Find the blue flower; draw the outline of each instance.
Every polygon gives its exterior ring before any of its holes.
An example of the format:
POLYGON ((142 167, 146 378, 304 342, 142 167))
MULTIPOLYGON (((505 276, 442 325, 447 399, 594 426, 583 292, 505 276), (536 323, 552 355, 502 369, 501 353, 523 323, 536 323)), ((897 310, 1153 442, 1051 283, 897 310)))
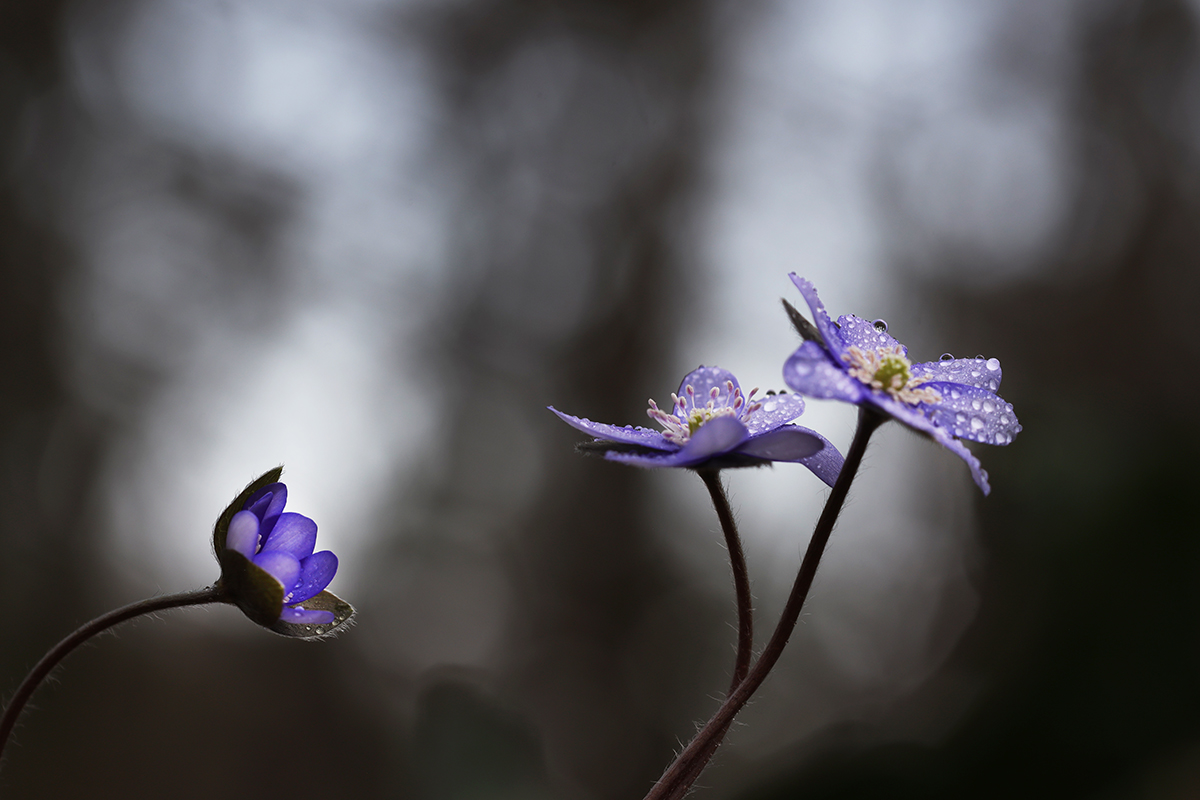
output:
POLYGON ((889 335, 884 321, 870 322, 849 314, 832 323, 812 283, 793 274, 789 275, 811 308, 815 326, 801 329, 806 340, 784 365, 784 379, 789 387, 809 397, 839 400, 872 408, 930 437, 967 462, 975 481, 986 496, 990 490, 986 472, 960 439, 1007 446, 1022 429, 1010 404, 996 394, 1002 375, 998 359, 956 359, 946 354, 941 361, 914 363, 907 358, 907 348, 889 335))
POLYGON ((787 424, 802 414, 805 402, 799 396, 782 393, 756 398, 757 389, 744 396, 735 376, 722 368, 702 366, 684 377, 678 393, 672 395, 671 412, 662 410, 650 399, 647 414, 662 426, 662 432, 640 427, 603 424, 549 409, 574 428, 597 438, 595 443, 607 459, 642 467, 683 467, 687 468, 757 466, 774 461, 802 463, 827 484, 832 486, 842 465, 842 456, 823 436, 805 427, 787 424))
MULTIPOLYGON (((252 565, 278 583, 282 590, 269 591, 264 596, 278 599, 262 602, 257 599, 264 594, 252 590, 238 593, 254 596, 254 600, 239 598, 239 605, 257 621, 268 626, 275 622, 303 625, 324 625, 335 621, 335 614, 328 610, 304 609, 303 604, 322 593, 334 577, 339 562, 331 551, 314 552, 317 532, 316 522, 300 514, 283 511, 287 497, 286 485, 276 482, 265 486, 252 493, 240 509, 230 518, 224 541, 225 553, 221 564, 226 565, 234 554, 242 556, 249 564, 232 557, 239 568, 225 570, 228 579, 231 572, 239 575, 260 574, 248 568, 252 565)), ((260 582, 250 578, 235 583, 261 590, 260 582)))

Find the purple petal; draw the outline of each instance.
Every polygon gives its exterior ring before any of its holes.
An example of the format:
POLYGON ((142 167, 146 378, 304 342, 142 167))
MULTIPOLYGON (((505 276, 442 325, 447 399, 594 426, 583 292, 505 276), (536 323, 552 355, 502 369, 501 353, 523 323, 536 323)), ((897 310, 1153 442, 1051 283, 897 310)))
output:
POLYGON ((911 371, 913 377, 920 377, 931 381, 962 384, 995 392, 999 387, 1002 376, 1000 361, 994 358, 989 359, 977 358, 974 359, 949 359, 945 361, 913 363, 911 371))
POLYGON ((824 339, 827 348, 837 359, 847 350, 840 333, 833 324, 813 285, 805 279, 799 277, 792 272, 789 276, 808 304, 812 313, 814 323, 824 339))
POLYGON ((285 603, 294 604, 303 602, 320 593, 327 587, 332 580, 338 568, 338 558, 330 551, 321 551, 303 559, 300 563, 301 568, 299 576, 293 588, 285 596, 285 603))
MULTIPOLYGON (((704 408, 711 399, 716 407, 730 406, 732 392, 726 385, 731 382, 735 391, 741 387, 732 373, 721 368, 701 366, 683 378, 677 393, 680 398, 688 397, 687 387, 691 386, 694 391, 694 405, 704 408), (710 398, 710 393, 713 388, 717 388, 718 392, 716 399, 710 398)), ((686 419, 686 412, 680 417, 686 419)), ((689 411, 693 403, 688 404, 689 411)), ((680 413, 676 409, 677 417, 680 413)))
MULTIPOLYGON (((799 459, 798 462, 806 467, 828 486, 832 487, 836 481, 842 468, 844 460, 839 451, 826 439, 825 446, 815 454, 806 458, 799 459)), ((814 435, 821 436, 813 430, 814 435)))
POLYGON ((804 399, 796 394, 781 393, 757 398, 755 402, 762 406, 741 419, 752 436, 757 436, 777 428, 797 418, 804 412, 804 399))
POLYGON ((979 461, 961 442, 954 438, 950 430, 936 425, 920 410, 901 403, 887 396, 874 394, 870 396, 870 403, 912 429, 929 436, 965 461, 970 468, 973 478, 985 496, 990 492, 987 473, 983 470, 979 461))
POLYGON ((603 423, 599 423, 565 414, 550 406, 549 409, 565 422, 578 430, 600 439, 636 445, 659 450, 670 451, 676 450, 676 446, 667 442, 660 432, 640 427, 626 426, 622 427, 603 423))
POLYGON ((294 587, 301 571, 300 560, 289 553, 281 551, 272 551, 268 552, 262 552, 252 558, 252 562, 273 576, 283 586, 285 594, 294 587))
POLYGON ((332 623, 336 618, 332 612, 321 610, 309 610, 301 608, 295 608, 283 607, 280 616, 280 620, 288 623, 302 625, 320 625, 332 623))
POLYGON ((843 464, 843 457, 831 443, 816 431, 800 426, 788 426, 755 438, 737 449, 737 452, 764 458, 775 461, 790 461, 804 465, 826 484, 831 486, 835 483, 843 464), (814 441, 822 446, 816 451, 803 455, 803 450, 809 448, 814 441), (793 448, 791 454, 797 457, 789 457, 788 447, 793 448), (797 440, 797 435, 803 436, 803 440, 797 440), (766 443, 766 448, 762 448, 762 443, 766 443))
POLYGON ((313 520, 300 514, 292 512, 286 512, 281 515, 275 528, 267 537, 260 552, 280 551, 287 552, 299 560, 310 556, 315 548, 317 533, 317 526, 313 520))
POLYGON ((287 496, 287 489, 284 483, 274 483, 262 488, 247 501, 245 508, 254 512, 262 521, 260 533, 263 537, 269 536, 286 504, 287 496))
POLYGON ((865 385, 848 375, 841 366, 834 363, 827 352, 816 342, 806 341, 785 363, 783 373, 785 383, 792 389, 810 397, 822 399, 834 399, 857 404, 870 393, 865 385))
POLYGON ((695 466, 716 456, 731 451, 748 438, 749 433, 743 424, 731 416, 715 417, 698 428, 685 445, 677 452, 660 455, 646 455, 631 453, 607 452, 605 459, 650 468, 695 466))
POLYGON ((240 553, 247 558, 252 558, 258 549, 260 524, 259 518, 251 511, 244 510, 236 513, 229 523, 226 540, 226 548, 240 553))
POLYGON ((865 351, 871 351, 879 348, 900 346, 906 356, 907 348, 887 333, 876 329, 873 322, 865 320, 853 315, 844 315, 839 318, 840 332, 843 340, 847 347, 856 346, 865 351))
POLYGON ((938 428, 933 437, 937 442, 964 460, 970 469, 973 479, 986 497, 990 492, 990 486, 987 473, 982 467, 978 459, 959 441, 951 437, 945 429, 938 428))
POLYGON ((812 456, 821 450, 825 444, 823 438, 816 435, 808 429, 800 426, 785 426, 751 438, 738 447, 736 452, 755 457, 773 461, 795 461, 812 456))
POLYGON ((949 431, 956 437, 993 445, 1008 445, 1022 428, 1018 422, 1012 405, 990 391, 961 384, 933 382, 922 386, 937 391, 942 397, 941 402, 922 405, 922 410, 936 425, 949 431))

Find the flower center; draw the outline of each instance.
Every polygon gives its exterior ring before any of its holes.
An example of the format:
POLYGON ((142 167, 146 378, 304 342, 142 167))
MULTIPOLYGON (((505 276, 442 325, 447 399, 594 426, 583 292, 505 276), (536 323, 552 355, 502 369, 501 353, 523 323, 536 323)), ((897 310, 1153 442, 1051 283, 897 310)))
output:
POLYGON ((683 446, 706 423, 718 417, 732 416, 742 422, 763 405, 752 400, 758 388, 753 389, 748 397, 743 396, 740 387, 736 389, 732 381, 727 381, 725 385, 726 393, 723 403, 718 404, 721 393, 719 387, 712 387, 708 394, 709 400, 703 405, 698 405, 695 388, 690 384, 684 388, 684 396, 672 394, 673 414, 660 410, 653 398, 649 400, 648 416, 663 427, 663 436, 670 443, 683 446))
POLYGON ((849 365, 848 374, 876 390, 884 392, 900 402, 912 405, 941 401, 941 395, 933 389, 919 387, 929 379, 923 378, 912 378, 911 363, 904 355, 900 345, 865 351, 857 346, 851 346, 842 359, 849 365))

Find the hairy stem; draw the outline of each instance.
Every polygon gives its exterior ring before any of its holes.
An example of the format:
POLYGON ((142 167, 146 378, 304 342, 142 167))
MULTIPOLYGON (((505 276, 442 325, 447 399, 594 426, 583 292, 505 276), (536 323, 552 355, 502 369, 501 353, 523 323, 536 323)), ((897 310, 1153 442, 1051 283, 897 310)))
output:
POLYGON ((738 638, 735 664, 729 691, 732 692, 745 677, 749 669, 752 652, 753 636, 752 602, 748 572, 742 545, 729 501, 721 481, 719 470, 701 468, 698 472, 709 492, 724 534, 729 556, 735 589, 738 623, 738 638))
POLYGON ((793 631, 836 522, 861 462, 871 435, 887 418, 860 406, 857 429, 842 469, 819 518, 778 624, 760 656, 745 678, 727 697, 719 709, 669 767, 647 795, 644 800, 676 800, 686 794, 723 738, 735 716, 759 687, 776 664, 793 631))
MULTIPOLYGON (((752 655, 753 635, 752 602, 747 568, 744 553, 727 495, 721 482, 718 470, 697 470, 708 489, 725 536, 734 581, 738 618, 738 641, 734 668, 728 693, 732 693, 748 673, 752 655)), ((667 795, 668 800, 676 800, 683 797, 716 751, 724 732, 709 744, 704 753, 690 764, 686 775, 682 775, 676 790, 667 795)))
POLYGON ((39 685, 61 661, 81 644, 92 637, 121 623, 141 615, 177 608, 221 602, 230 602, 225 589, 218 584, 204 589, 152 598, 133 603, 109 612, 86 623, 62 640, 43 656, 20 684, 0 718, 0 756, 25 705, 39 685))

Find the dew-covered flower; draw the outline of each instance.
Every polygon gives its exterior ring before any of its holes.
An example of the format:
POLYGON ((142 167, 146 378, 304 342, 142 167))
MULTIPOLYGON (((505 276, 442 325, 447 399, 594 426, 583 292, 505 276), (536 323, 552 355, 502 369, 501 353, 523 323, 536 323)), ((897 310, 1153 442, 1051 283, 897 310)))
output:
POLYGON ((318 527, 313 520, 297 513, 283 511, 288 496, 285 484, 276 482, 255 490, 229 521, 224 545, 227 551, 240 555, 276 581, 283 590, 276 617, 278 621, 299 625, 322 625, 334 622, 335 614, 329 610, 306 609, 303 604, 323 592, 334 577, 338 564, 336 556, 330 551, 314 552, 318 527))
POLYGON ((985 495, 990 491, 986 470, 959 439, 1007 446, 1021 429, 1012 406, 996 394, 1002 375, 999 360, 980 357, 960 359, 947 354, 938 361, 913 363, 908 359, 907 348, 888 334, 884 320, 867 321, 849 314, 832 322, 811 283, 793 274, 789 275, 810 306, 816 330, 801 331, 807 339, 784 365, 784 380, 793 390, 814 398, 835 399, 871 407, 928 436, 961 457, 969 465, 974 479, 985 495))
POLYGON ((702 366, 684 378, 677 394, 673 394, 669 412, 650 400, 647 415, 662 427, 661 431, 641 427, 609 425, 571 416, 549 407, 560 418, 574 428, 594 436, 607 459, 643 467, 723 467, 756 466, 774 461, 803 463, 828 485, 834 484, 844 459, 826 438, 803 426, 788 424, 802 414, 805 404, 800 396, 784 393, 756 397, 758 388, 744 395, 735 377, 725 369, 702 366))

